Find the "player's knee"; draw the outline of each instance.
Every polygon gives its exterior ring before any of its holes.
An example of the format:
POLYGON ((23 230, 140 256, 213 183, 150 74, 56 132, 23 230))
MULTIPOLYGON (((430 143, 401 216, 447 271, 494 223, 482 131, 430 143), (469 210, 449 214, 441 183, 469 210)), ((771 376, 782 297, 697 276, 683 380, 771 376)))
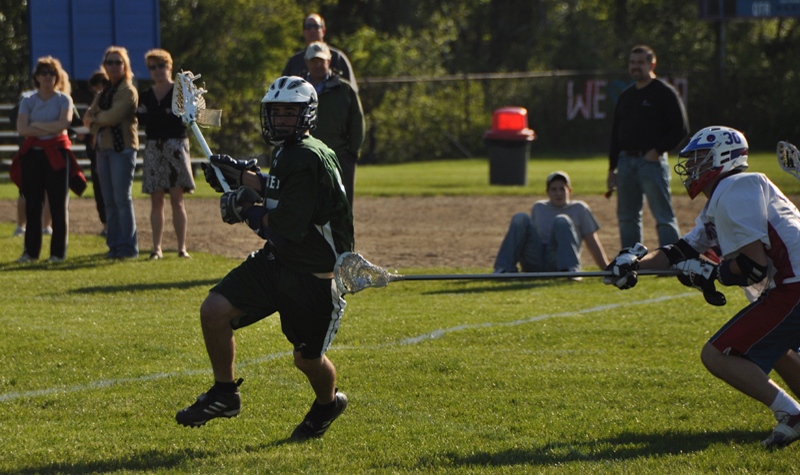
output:
POLYGON ((229 308, 230 305, 227 300, 219 294, 212 292, 211 291, 201 305, 200 312, 201 323, 205 327, 210 328, 218 326, 227 322, 224 321, 226 316, 226 303, 229 308))
POLYGON ((715 347, 710 342, 706 342, 703 347, 700 355, 701 361, 707 369, 712 370, 715 365, 717 360, 724 355, 715 347))
POLYGON ((316 369, 321 366, 322 362, 322 358, 320 357, 312 359, 304 358, 301 352, 296 351, 293 353, 294 357, 294 363, 296 367, 301 371, 305 373, 312 372, 316 369))

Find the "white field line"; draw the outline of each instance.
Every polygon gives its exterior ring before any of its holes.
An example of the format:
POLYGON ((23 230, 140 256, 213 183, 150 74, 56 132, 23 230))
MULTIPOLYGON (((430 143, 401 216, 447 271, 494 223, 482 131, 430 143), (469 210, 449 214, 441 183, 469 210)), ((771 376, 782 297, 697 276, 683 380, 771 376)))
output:
MULTIPOLYGON (((696 293, 686 293, 677 295, 662 297, 640 301, 603 305, 576 311, 572 311, 553 314, 546 314, 509 322, 492 322, 461 325, 445 329, 441 329, 428 333, 396 342, 373 346, 350 346, 332 347, 331 350, 372 350, 386 347, 418 344, 425 341, 437 339, 449 333, 476 328, 486 328, 504 326, 516 326, 548 319, 576 316, 605 311, 628 306, 649 304, 696 295, 696 293)), ((210 369, 203 369, 168 373, 160 373, 136 377, 100 380, 86 384, 67 387, 52 388, 33 391, 17 392, 11 392, 0 395, 0 402, 7 402, 22 398, 27 398, 62 393, 83 392, 122 384, 142 382, 210 373, 210 369)), ((282 352, 236 363, 237 367, 258 364, 277 358, 290 356, 293 352, 282 352)))

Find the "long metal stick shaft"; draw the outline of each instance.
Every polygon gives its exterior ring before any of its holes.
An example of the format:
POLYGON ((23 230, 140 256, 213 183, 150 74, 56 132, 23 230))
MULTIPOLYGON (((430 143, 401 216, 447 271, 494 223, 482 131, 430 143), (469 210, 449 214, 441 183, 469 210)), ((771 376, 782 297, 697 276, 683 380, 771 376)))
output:
MULTIPOLYGON (((547 272, 483 274, 445 274, 439 275, 433 274, 427 275, 423 274, 413 275, 391 275, 391 281, 416 281, 439 280, 505 280, 528 279, 544 279, 561 278, 584 277, 604 277, 613 275, 611 271, 579 271, 575 272, 547 272)), ((641 270, 637 271, 638 275, 675 276, 681 273, 680 271, 671 269, 665 270, 641 270)))

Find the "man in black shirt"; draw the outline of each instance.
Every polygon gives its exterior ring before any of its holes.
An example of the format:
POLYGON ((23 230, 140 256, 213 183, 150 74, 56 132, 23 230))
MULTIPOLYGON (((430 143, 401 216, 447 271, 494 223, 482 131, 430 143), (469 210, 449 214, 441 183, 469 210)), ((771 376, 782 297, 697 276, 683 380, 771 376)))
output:
POLYGON ((617 210, 622 248, 631 247, 638 242, 643 242, 641 220, 643 201, 645 194, 657 225, 659 245, 664 246, 675 242, 681 237, 671 200, 670 183, 671 173, 666 152, 677 147, 688 133, 689 127, 685 108, 676 90, 667 83, 657 79, 654 71, 656 64, 656 55, 649 47, 641 45, 632 49, 629 62, 629 73, 635 82, 620 95, 615 111, 609 155, 610 163, 607 184, 609 192, 617 188, 618 194, 617 210))

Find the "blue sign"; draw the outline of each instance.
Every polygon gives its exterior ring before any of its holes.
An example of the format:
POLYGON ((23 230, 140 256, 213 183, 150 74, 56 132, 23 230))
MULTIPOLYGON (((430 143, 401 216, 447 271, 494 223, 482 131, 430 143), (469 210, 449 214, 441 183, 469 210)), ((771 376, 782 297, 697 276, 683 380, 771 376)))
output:
POLYGON ((150 79, 144 57, 145 52, 160 45, 159 10, 158 0, 28 0, 28 15, 31 71, 35 66, 37 58, 48 55, 57 58, 73 80, 87 80, 102 64, 104 51, 112 45, 125 47, 129 54, 134 75, 141 78, 150 79))
POLYGON ((800 0, 698 0, 700 19, 711 20, 781 17, 793 17, 800 16, 800 0))
POLYGON ((762 0, 758 1, 750 0, 737 0, 737 13, 739 17, 779 17, 800 16, 800 0, 762 0))

